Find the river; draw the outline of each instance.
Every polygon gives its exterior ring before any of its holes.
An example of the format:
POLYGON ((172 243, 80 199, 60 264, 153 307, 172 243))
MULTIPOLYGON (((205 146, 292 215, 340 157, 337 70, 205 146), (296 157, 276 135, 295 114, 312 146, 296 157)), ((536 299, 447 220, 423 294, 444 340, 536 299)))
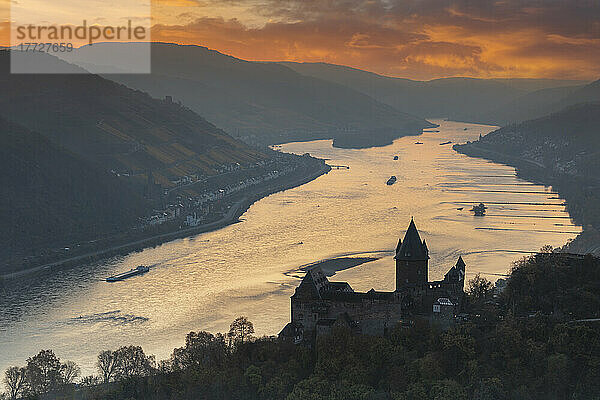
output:
POLYGON ((244 315, 253 321, 258 335, 275 335, 289 320, 289 299, 301 276, 297 269, 304 264, 339 256, 366 254, 380 256, 379 260, 339 272, 333 279, 346 280, 357 290, 394 290, 394 266, 392 250, 413 217, 431 252, 430 279, 440 279, 461 254, 467 265, 467 278, 482 272, 492 280, 507 272, 514 261, 546 244, 560 246, 581 231, 566 214, 563 200, 549 188, 518 179, 513 168, 458 154, 446 142, 466 142, 495 129, 489 126, 435 120, 441 125, 438 132, 427 132, 420 136, 400 138, 387 147, 356 150, 333 148, 329 140, 284 144, 281 151, 312 155, 351 168, 335 170, 305 185, 269 196, 252 205, 237 224, 128 255, 43 276, 33 282, 17 282, 5 285, 0 302, 0 371, 11 365, 24 365, 26 358, 43 349, 53 349, 60 359, 77 361, 85 374, 93 373, 95 358, 100 351, 130 344, 142 345, 146 352, 163 359, 184 342, 185 334, 192 330, 225 331, 236 316, 244 315), (117 283, 106 283, 103 278, 141 264, 152 266, 149 273, 117 283), (489 208, 486 217, 474 217, 469 210, 473 203, 485 202, 489 208), (389 187, 386 182, 391 175, 397 176, 397 183, 389 187))

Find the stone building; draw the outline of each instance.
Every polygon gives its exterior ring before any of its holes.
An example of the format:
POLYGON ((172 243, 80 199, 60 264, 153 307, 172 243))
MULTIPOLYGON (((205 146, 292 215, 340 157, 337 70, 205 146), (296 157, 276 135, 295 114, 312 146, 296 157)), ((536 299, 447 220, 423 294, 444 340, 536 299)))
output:
POLYGON ((297 343, 314 340, 316 336, 329 332, 334 326, 345 326, 355 333, 381 336, 400 322, 408 322, 416 318, 425 318, 444 327, 448 327, 453 323, 455 314, 459 311, 464 295, 465 264, 461 256, 441 281, 428 281, 428 272, 429 252, 425 240, 421 240, 420 235, 412 219, 403 239, 398 242, 395 255, 396 269, 396 291, 390 292, 371 290, 367 292, 355 292, 347 282, 331 282, 318 267, 309 269, 291 299, 291 320, 279 334, 279 338, 297 343))

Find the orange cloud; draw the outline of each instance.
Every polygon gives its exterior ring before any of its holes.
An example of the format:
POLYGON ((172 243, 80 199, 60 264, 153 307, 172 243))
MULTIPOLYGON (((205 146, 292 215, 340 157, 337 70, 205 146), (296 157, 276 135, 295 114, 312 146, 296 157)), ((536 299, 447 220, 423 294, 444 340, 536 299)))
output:
POLYGON ((237 57, 250 60, 327 62, 347 65, 384 74, 422 79, 459 75, 477 77, 533 77, 595 79, 600 75, 600 3, 581 1, 576 8, 569 0, 558 0, 544 4, 536 0, 508 0, 492 2, 485 0, 449 0, 442 8, 437 0, 206 0, 212 3, 203 9, 208 15, 215 4, 248 5, 236 18, 225 18, 215 15, 200 17, 187 24, 157 24, 153 30, 153 40, 203 45, 237 57), (262 26, 243 22, 258 15, 265 19, 262 26))
POLYGON ((10 3, 7 1, 0 1, 0 46, 9 46, 10 42, 10 3))
MULTIPOLYGON (((537 0, 445 0, 442 7, 439 0, 152 0, 153 16, 152 40, 201 45, 244 59, 252 60, 325 62, 347 65, 388 75, 420 79, 454 76, 489 77, 515 77, 597 79, 600 75, 600 2, 585 0, 556 0, 545 2, 537 0)), ((0 44, 9 42, 6 23, 0 23, 0 44)))
POLYGON ((10 46, 10 23, 7 21, 0 21, 0 47, 6 47, 10 46))

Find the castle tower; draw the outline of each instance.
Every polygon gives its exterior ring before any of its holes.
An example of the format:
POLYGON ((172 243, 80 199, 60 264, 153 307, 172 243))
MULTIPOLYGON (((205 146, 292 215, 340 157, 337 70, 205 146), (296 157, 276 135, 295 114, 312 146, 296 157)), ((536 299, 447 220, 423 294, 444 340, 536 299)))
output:
POLYGON ((395 261, 396 259, 396 291, 409 287, 413 287, 425 285, 428 281, 428 268, 429 252, 425 240, 421 240, 420 235, 412 218, 403 240, 399 240, 396 250, 395 261))

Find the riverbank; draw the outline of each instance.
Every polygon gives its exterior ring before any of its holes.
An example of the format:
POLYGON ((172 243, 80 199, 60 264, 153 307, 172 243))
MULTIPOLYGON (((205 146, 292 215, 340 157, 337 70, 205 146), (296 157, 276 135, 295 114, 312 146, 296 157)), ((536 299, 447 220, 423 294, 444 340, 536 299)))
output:
POLYGON ((329 172, 332 168, 323 162, 322 167, 315 171, 287 182, 274 182, 259 190, 250 191, 235 201, 223 217, 216 221, 193 227, 148 237, 80 255, 66 258, 61 260, 24 270, 0 275, 0 280, 10 280, 30 277, 40 273, 46 273, 53 270, 58 270, 117 256, 124 255, 147 248, 157 246, 166 242, 216 230, 240 221, 239 217, 247 211, 249 207, 257 201, 272 194, 303 185, 329 172))
POLYGON ((397 139, 407 136, 418 136, 422 135, 424 129, 429 129, 438 128, 439 124, 434 124, 427 121, 429 125, 423 126, 406 128, 400 133, 397 131, 381 131, 355 133, 338 133, 332 137, 334 147, 349 149, 364 149, 374 147, 382 147, 390 145, 397 139))
POLYGON ((313 268, 320 268, 324 274, 328 277, 335 275, 335 273, 361 265, 370 262, 375 261, 380 259, 380 257, 337 257, 339 258, 334 258, 320 261, 306 265, 301 267, 300 270, 307 271, 313 268))
POLYGON ((586 185, 585 180, 575 176, 557 176, 543 164, 537 161, 501 152, 473 142, 471 143, 454 145, 453 150, 471 157, 480 158, 514 167, 519 178, 553 187, 566 202, 569 214, 576 223, 583 226, 583 231, 573 240, 563 245, 562 250, 571 253, 600 255, 600 235, 597 229, 590 224, 586 224, 586 219, 579 210, 583 207, 577 204, 578 193, 573 193, 572 187, 577 187, 578 191, 585 192, 594 188, 594 185, 586 185))

